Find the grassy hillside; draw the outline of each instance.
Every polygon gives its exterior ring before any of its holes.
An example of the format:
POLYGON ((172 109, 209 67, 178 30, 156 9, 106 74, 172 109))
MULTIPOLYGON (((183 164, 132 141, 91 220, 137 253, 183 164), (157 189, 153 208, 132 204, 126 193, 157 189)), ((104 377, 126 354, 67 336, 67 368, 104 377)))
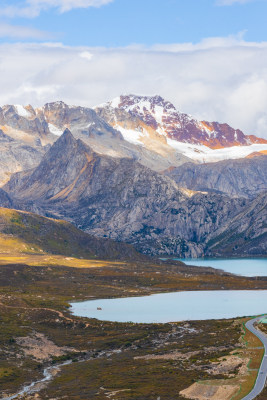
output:
POLYGON ((108 239, 100 239, 87 234, 79 230, 69 223, 64 221, 47 218, 31 213, 13 210, 13 209, 0 208, 0 254, 52 254, 64 255, 68 257, 87 258, 91 259, 96 258, 124 260, 132 259, 136 260, 144 258, 129 245, 122 243, 118 243, 108 239))

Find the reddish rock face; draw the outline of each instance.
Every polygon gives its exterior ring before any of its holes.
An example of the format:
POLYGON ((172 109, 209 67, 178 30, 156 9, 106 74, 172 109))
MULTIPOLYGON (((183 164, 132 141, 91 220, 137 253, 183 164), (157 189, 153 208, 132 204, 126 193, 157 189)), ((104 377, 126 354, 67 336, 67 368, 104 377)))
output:
POLYGON ((261 151, 252 153, 246 157, 247 159, 256 157, 260 157, 267 156, 267 150, 265 150, 261 151))
POLYGON ((267 143, 267 140, 261 139, 253 135, 247 136, 239 129, 235 130, 227 124, 221 124, 217 122, 198 121, 189 115, 177 111, 174 105, 159 96, 151 97, 130 95, 128 96, 122 96, 109 104, 110 106, 126 111, 134 117, 137 117, 145 122, 149 126, 168 138, 183 142, 195 144, 201 144, 209 147, 213 149, 243 145, 249 145, 255 143, 267 143))

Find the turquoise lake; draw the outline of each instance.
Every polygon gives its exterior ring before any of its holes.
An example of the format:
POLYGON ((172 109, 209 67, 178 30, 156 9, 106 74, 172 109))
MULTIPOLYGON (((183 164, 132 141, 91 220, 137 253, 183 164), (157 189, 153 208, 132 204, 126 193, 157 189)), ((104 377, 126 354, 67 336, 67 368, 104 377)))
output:
POLYGON ((95 318, 108 321, 127 322, 131 321, 137 323, 162 323, 187 320, 200 320, 229 318, 259 315, 267 313, 267 290, 237 291, 231 290, 229 291, 201 291, 179 292, 159 294, 142 297, 132 297, 128 298, 93 300, 76 303, 72 303, 72 313, 77 316, 95 318), (96 309, 101 307, 101 311, 96 309))
POLYGON ((188 265, 193 265, 201 267, 207 266, 212 267, 218 269, 223 269, 224 271, 232 273, 249 277, 256 276, 267 276, 267 258, 253 258, 249 259, 176 259, 183 262, 188 265))

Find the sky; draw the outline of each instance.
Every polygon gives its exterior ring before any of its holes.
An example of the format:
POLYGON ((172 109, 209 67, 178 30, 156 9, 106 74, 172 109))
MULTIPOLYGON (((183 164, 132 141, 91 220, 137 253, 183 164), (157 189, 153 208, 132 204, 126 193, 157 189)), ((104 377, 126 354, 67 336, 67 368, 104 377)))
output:
POLYGON ((254 134, 267 138, 267 0, 0 0, 0 105, 18 103, 39 106, 59 99, 71 104, 93 107, 121 94, 131 93, 149 95, 158 94, 171 101, 179 110, 190 114, 197 118, 212 121, 226 122, 248 134, 254 134))

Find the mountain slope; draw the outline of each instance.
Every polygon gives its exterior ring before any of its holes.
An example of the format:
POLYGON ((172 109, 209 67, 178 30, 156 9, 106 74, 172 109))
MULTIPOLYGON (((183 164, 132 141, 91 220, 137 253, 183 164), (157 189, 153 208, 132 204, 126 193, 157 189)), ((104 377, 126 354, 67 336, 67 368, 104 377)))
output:
POLYGON ((121 243, 117 243, 111 240, 105 239, 99 239, 81 231, 65 221, 50 219, 31 213, 19 211, 12 209, 0 208, 0 253, 26 253, 41 254, 45 253, 69 256, 74 257, 110 259, 123 260, 142 260, 143 256, 135 251, 131 246, 121 243))
POLYGON ((267 255, 267 192, 264 192, 251 202, 246 209, 242 211, 220 229, 207 241, 207 254, 211 256, 218 256, 227 257, 231 256, 238 257, 267 255))
POLYGON ((31 143, 27 143, 27 141, 15 139, 10 136, 0 129, 0 149, 1 153, 0 166, 0 183, 6 183, 9 179, 11 174, 18 171, 25 170, 32 168, 38 165, 46 151, 47 151, 47 147, 42 145, 37 141, 31 143))
POLYGON ((237 160, 230 160, 213 163, 202 164, 186 163, 179 167, 171 168, 164 172, 168 176, 174 180, 177 184, 179 186, 187 188, 191 190, 204 191, 215 191, 227 194, 231 196, 235 196, 254 197, 267 189, 267 156, 263 155, 260 155, 256 157, 237 160))
POLYGON ((15 174, 5 188, 9 194, 20 207, 44 215, 62 218, 72 222, 78 227, 85 231, 100 237, 108 237, 118 241, 124 241, 132 244, 140 251, 150 254, 176 254, 196 256, 203 254, 203 244, 208 236, 222 225, 224 221, 230 219, 246 206, 246 201, 242 199, 232 199, 226 196, 211 194, 195 193, 178 187, 174 181, 145 167, 131 159, 117 159, 97 154, 80 140, 76 140, 68 129, 58 140, 47 153, 38 167, 31 171, 15 174))

